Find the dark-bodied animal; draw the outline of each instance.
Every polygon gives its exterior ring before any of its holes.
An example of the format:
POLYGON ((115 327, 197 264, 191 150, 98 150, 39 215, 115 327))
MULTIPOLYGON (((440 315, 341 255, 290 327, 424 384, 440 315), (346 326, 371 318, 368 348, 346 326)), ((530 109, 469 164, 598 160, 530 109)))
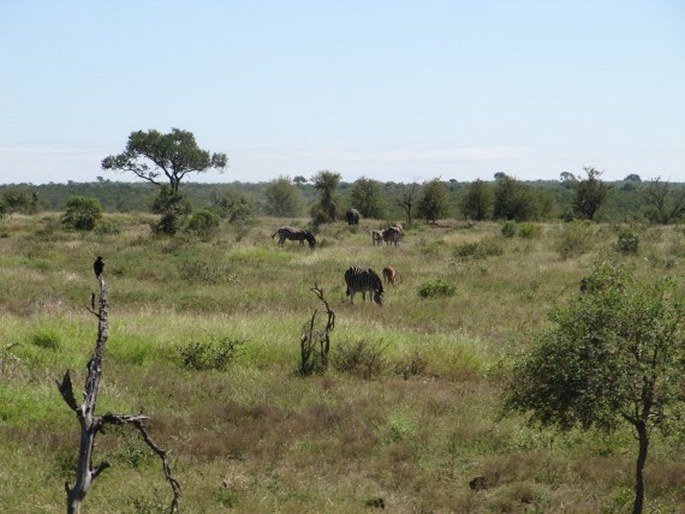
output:
POLYGON ((97 278, 99 278, 103 272, 104 268, 104 262, 102 256, 98 256, 94 262, 93 265, 94 272, 97 278))
POLYGON ((283 247, 285 240, 299 241, 302 245, 306 239, 311 249, 315 247, 316 243, 315 236, 308 231, 298 228, 287 226, 282 226, 270 237, 274 238, 277 234, 279 237, 278 245, 283 247))
POLYGON ((391 266, 387 266, 383 268, 382 273, 385 283, 395 285, 395 280, 397 276, 396 270, 391 266))
POLYGON ((375 247, 376 246, 382 246, 383 236, 383 231, 381 230, 373 230, 372 233, 372 241, 375 247))
POLYGON ((359 223, 360 215, 359 211, 353 208, 346 211, 345 216, 346 222, 347 220, 348 225, 356 225, 359 223))
POLYGON ((388 245, 392 243, 397 247, 401 238, 403 234, 401 227, 396 226, 392 226, 383 230, 383 239, 388 245))
POLYGON ((370 295, 377 304, 382 305, 384 290, 381 280, 374 270, 370 268, 362 268, 358 266, 352 266, 346 271, 344 276, 347 287, 346 294, 350 299, 353 304, 354 295, 358 292, 362 292, 363 301, 366 301, 366 292, 370 292, 370 295))

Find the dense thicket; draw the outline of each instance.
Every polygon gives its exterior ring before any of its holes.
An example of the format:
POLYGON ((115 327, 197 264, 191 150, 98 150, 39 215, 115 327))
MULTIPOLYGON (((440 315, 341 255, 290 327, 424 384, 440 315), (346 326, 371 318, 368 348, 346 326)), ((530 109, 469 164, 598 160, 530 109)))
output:
MULTIPOLYGON (((574 217, 574 181, 518 181, 505 176, 493 181, 459 182, 452 180, 443 183, 448 193, 448 211, 451 216, 469 219, 486 219, 549 220, 574 217), (511 182, 523 193, 517 196, 501 195, 503 202, 497 203, 497 191, 511 182), (479 193, 474 200, 474 189, 477 185, 479 193), (493 194, 495 199, 494 211, 491 205, 493 194), (486 205, 477 205, 482 198, 486 205), (508 205, 515 200, 519 203, 508 205)), ((0 201, 4 212, 22 212, 21 206, 36 207, 31 202, 37 197, 38 210, 63 211, 69 198, 76 196, 97 198, 106 212, 149 211, 159 190, 154 185, 147 183, 117 182, 98 177, 97 182, 35 185, 27 184, 0 185, 0 201), (22 203, 15 200, 25 196, 27 201, 22 203), (5 205, 9 200, 11 209, 5 205)), ((682 200, 685 196, 685 184, 656 181, 640 182, 626 180, 605 183, 609 191, 597 213, 592 213, 595 221, 622 221, 641 220, 660 223, 677 222, 683 217, 682 200)), ((371 197, 383 202, 376 211, 368 205, 356 205, 367 192, 357 183, 339 182, 336 187, 335 200, 338 214, 351 207, 362 208, 366 211, 393 221, 405 220, 407 215, 403 202, 407 192, 414 187, 416 207, 423 195, 425 184, 383 183, 372 181, 371 197)), ((244 193, 256 207, 257 215, 270 215, 269 208, 273 206, 273 181, 258 183, 230 183, 232 190, 244 193)), ((187 182, 182 187, 183 194, 191 201, 193 209, 211 208, 214 197, 228 184, 208 184, 187 182)), ((300 181, 292 182, 291 187, 297 189, 307 207, 313 206, 320 197, 313 183, 300 181)), ((412 215, 422 214, 417 210, 412 215)))

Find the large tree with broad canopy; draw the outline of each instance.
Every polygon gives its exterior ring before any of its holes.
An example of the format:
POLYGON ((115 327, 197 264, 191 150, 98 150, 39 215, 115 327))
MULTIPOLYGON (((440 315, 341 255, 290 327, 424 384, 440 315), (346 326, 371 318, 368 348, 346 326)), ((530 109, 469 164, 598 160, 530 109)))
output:
POLYGON ((132 173, 138 177, 159 186, 163 185, 159 178, 165 176, 172 191, 177 194, 182 179, 191 172, 202 173, 211 168, 222 170, 227 166, 227 156, 223 153, 213 153, 199 148, 192 132, 187 131, 172 127, 171 133, 163 134, 156 130, 131 132, 124 152, 117 155, 111 155, 102 160, 101 165, 103 169, 119 170, 132 173))

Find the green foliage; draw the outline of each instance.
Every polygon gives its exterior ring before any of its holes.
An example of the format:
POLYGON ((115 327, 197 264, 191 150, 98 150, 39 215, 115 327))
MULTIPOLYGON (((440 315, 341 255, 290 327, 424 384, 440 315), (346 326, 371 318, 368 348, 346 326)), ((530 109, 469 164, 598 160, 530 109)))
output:
POLYGON ((628 228, 623 228, 618 232, 617 248, 621 253, 634 255, 638 253, 639 241, 639 236, 632 230, 628 228))
POLYGON ((102 160, 101 165, 103 169, 124 171, 129 172, 142 179, 157 185, 163 185, 158 180, 163 173, 172 192, 178 192, 181 181, 190 172, 202 173, 211 168, 222 170, 227 166, 227 158, 225 154, 219 153, 211 154, 207 151, 199 148, 192 132, 173 128, 169 134, 163 134, 156 130, 132 132, 129 137, 125 151, 118 155, 111 155, 102 160))
POLYGON ((533 239, 538 237, 541 235, 542 229, 541 225, 533 223, 527 222, 523 222, 518 225, 518 233, 519 237, 526 239, 533 239))
POLYGON ((506 220, 502 225, 501 231, 501 235, 506 238, 513 238, 516 234, 518 229, 518 225, 515 221, 511 220, 506 220))
POLYGON ((566 259, 582 255, 593 248, 595 231, 592 225, 587 221, 575 220, 565 224, 562 229, 558 240, 556 244, 557 249, 562 259, 566 259))
POLYGON ((456 291, 456 287, 443 281, 444 280, 437 278, 439 279, 432 279, 421 284, 418 290, 418 295, 422 298, 449 297, 454 295, 456 291))
POLYGON ((364 218, 383 219, 387 216, 387 208, 385 199, 383 195, 382 186, 378 181, 361 177, 354 182, 350 193, 351 205, 358 210, 364 218))
POLYGON ((38 198, 34 191, 33 195, 26 187, 11 187, 4 190, 2 195, 2 199, 0 202, 1 207, 0 211, 11 214, 15 213, 32 214, 36 213, 38 210, 38 198))
POLYGON ((609 186, 599 179, 601 172, 591 167, 586 167, 587 179, 573 182, 573 198, 572 202, 574 215, 581 219, 593 220, 599 209, 605 201, 609 192, 609 186))
POLYGON ((455 256, 462 260, 472 259, 477 260, 484 259, 488 257, 502 255, 504 251, 500 244, 495 239, 488 239, 490 240, 485 240, 462 244, 457 247, 455 251, 455 256))
POLYGON ((633 272, 611 263, 599 263, 589 278, 590 288, 569 303, 554 310, 550 317, 553 326, 543 333, 529 352, 523 355, 517 362, 505 393, 506 409, 527 413, 532 421, 568 430, 577 426, 585 430, 595 427, 612 432, 625 423, 632 425, 639 443, 635 505, 633 512, 640 512, 644 494, 643 472, 651 433, 656 429, 667 433, 674 428, 682 429, 685 406, 685 389, 683 379, 685 366, 685 310, 674 295, 674 284, 668 280, 639 282, 633 272))
POLYGON ((511 177, 505 175, 497 179, 494 188, 494 210, 493 214, 496 219, 501 219, 523 221, 542 218, 547 215, 551 207, 544 199, 541 194, 528 185, 511 177))
POLYGON ((227 219, 230 223, 241 222, 249 222, 254 218, 255 210, 254 202, 251 195, 233 186, 226 186, 212 192, 211 203, 212 207, 222 219, 227 219))
POLYGON ((199 257, 195 257, 181 261, 178 266, 179 276, 184 280, 191 283, 202 283, 213 284, 230 282, 235 280, 235 269, 233 265, 216 260, 210 260, 199 257))
POLYGON ((220 223, 220 219, 218 215, 211 211, 207 210, 201 210, 192 214, 189 219, 186 227, 186 231, 197 236, 203 240, 209 240, 217 234, 220 223))
POLYGON ((191 212, 191 206, 189 201, 185 195, 173 190, 167 186, 162 186, 154 200, 151 211, 156 214, 161 214, 161 219, 152 227, 155 233, 168 235, 172 236, 178 233, 182 227, 183 217, 191 212))
POLYGON ((482 180, 478 179, 467 186, 466 190, 461 198, 460 207, 461 212, 465 219, 471 219, 477 221, 482 221, 492 216, 494 201, 494 194, 491 186, 482 180))
POLYGON ((334 222, 338 216, 338 209, 334 197, 335 191, 340 181, 340 174, 327 171, 320 171, 312 180, 314 183, 314 187, 320 196, 319 200, 311 207, 312 222, 317 228, 320 224, 334 222))
POLYGON ((304 210, 304 198, 300 189, 292 183, 288 177, 280 177, 268 184, 264 192, 265 201, 264 204, 264 211, 271 216, 280 217, 293 217, 301 215, 304 210))
POLYGON ((44 349, 55 350, 59 350, 62 344, 60 335, 58 331, 52 328, 42 328, 30 336, 30 343, 35 346, 44 349))
POLYGON ((449 211, 449 192, 446 185, 442 181, 435 179, 423 185, 417 207, 417 215, 433 223, 439 219, 448 217, 449 211))
POLYGON ((103 211, 99 201, 95 198, 77 197, 73 197, 67 201, 64 214, 62 216, 61 220, 64 226, 75 230, 90 231, 95 228, 96 224, 102 217, 103 211))
POLYGON ((194 341, 180 347, 179 351, 182 367, 191 370, 215 370, 224 371, 235 358, 237 350, 244 342, 227 337, 220 338, 213 338, 206 341, 194 341))

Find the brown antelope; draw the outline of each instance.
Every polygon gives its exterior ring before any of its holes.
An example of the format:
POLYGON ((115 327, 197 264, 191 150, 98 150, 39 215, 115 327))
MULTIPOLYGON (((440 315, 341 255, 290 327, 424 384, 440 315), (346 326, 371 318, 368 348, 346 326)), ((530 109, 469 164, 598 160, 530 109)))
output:
POLYGON ((397 276, 396 270, 391 266, 387 266, 383 268, 382 273, 384 279, 386 284, 391 283, 389 284, 395 285, 395 280, 397 276))

